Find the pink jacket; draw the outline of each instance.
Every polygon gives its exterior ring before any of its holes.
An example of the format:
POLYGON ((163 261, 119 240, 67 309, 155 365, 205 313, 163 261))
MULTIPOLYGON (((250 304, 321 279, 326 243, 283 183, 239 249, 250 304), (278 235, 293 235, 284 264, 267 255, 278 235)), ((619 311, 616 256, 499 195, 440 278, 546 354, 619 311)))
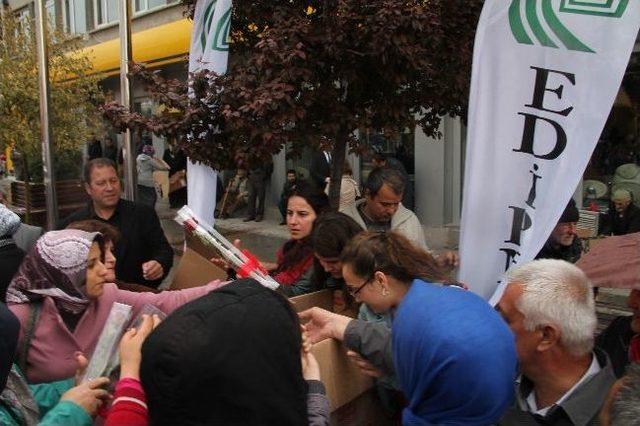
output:
MULTIPOLYGON (((52 298, 45 297, 31 343, 27 359, 27 369, 26 374, 29 383, 37 383, 50 382, 69 378, 75 374, 77 364, 74 354, 79 351, 90 357, 96 345, 113 303, 117 302, 133 306, 133 317, 137 316, 144 305, 151 304, 168 314, 182 305, 226 284, 227 283, 217 280, 203 286, 177 291, 167 291, 159 293, 136 293, 118 289, 115 284, 105 284, 103 293, 95 302, 90 304, 77 324, 75 331, 71 333, 64 323, 52 298)), ((18 348, 22 347, 23 334, 29 318, 30 310, 29 304, 15 304, 7 306, 17 317, 21 324, 20 340, 18 348)))

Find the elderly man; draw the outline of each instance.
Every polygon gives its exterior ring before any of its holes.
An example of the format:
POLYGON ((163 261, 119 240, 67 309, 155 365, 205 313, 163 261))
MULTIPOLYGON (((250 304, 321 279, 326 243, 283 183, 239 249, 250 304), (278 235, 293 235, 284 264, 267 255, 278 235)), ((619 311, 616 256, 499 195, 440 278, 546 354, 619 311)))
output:
POLYGON ((567 261, 573 263, 577 262, 582 253, 582 245, 576 234, 576 229, 579 218, 579 212, 573 199, 571 199, 565 209, 562 215, 545 244, 536 257, 536 259, 558 259, 567 261))
POLYGON ((514 333, 521 372, 516 384, 516 403, 505 414, 499 424, 504 425, 588 425, 597 424, 598 413, 605 400, 609 389, 616 380, 607 355, 599 349, 594 349, 594 333, 597 325, 592 288, 585 274, 578 268, 565 261, 548 259, 531 262, 515 269, 508 274, 508 285, 500 301, 496 307, 514 333))
POLYGON ((116 228, 122 237, 115 248, 115 255, 118 260, 116 268, 116 277, 122 281, 146 285, 157 288, 172 266, 173 262, 173 250, 169 244, 160 225, 159 218, 153 208, 137 203, 121 199, 121 188, 115 165, 110 159, 100 158, 88 162, 84 169, 85 190, 91 199, 88 206, 72 214, 59 224, 59 229, 65 228, 72 222, 90 219, 94 219, 106 222, 116 228))
POLYGON ((623 235, 638 232, 640 232, 640 208, 636 207, 632 202, 632 196, 630 192, 624 189, 620 189, 613 192, 611 199, 613 207, 605 217, 602 232, 604 234, 623 235))

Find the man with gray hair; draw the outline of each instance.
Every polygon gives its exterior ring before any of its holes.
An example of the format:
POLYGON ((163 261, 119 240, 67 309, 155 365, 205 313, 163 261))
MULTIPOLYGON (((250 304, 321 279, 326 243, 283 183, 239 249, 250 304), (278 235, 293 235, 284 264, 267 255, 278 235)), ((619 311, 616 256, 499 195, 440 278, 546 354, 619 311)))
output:
POLYGON ((632 195, 628 190, 623 189, 619 189, 613 192, 611 199, 613 208, 610 209, 608 214, 604 218, 602 233, 607 235, 611 234, 616 235, 624 235, 637 232, 640 232, 640 209, 633 204, 632 195))
POLYGON ((521 373, 516 383, 516 402, 505 414, 499 424, 504 425, 589 425, 597 423, 598 413, 605 400, 608 390, 616 379, 607 355, 599 349, 594 349, 594 338, 597 322, 592 288, 586 276, 580 269, 565 261, 552 259, 543 259, 530 262, 514 269, 507 276, 508 284, 503 295, 496 308, 514 333, 521 373))

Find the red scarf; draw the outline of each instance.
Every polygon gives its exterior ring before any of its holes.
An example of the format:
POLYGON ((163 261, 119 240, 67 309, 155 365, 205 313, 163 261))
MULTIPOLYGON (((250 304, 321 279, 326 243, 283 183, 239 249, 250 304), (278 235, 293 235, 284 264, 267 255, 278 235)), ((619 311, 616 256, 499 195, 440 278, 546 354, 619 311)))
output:
MULTIPOLYGON (((289 286, 295 284, 309 268, 311 268, 313 264, 313 255, 312 253, 307 256, 299 263, 290 267, 285 270, 280 271, 276 273, 273 277, 276 281, 282 285, 289 286)), ((281 264, 284 258, 281 250, 280 249, 277 255, 278 259, 278 264, 281 264)))

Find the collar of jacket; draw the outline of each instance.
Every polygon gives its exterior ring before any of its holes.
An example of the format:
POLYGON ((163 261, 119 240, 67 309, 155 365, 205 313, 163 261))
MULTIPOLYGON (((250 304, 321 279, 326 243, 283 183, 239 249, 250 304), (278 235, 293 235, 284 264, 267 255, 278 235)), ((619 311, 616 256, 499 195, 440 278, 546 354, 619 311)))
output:
MULTIPOLYGON (((575 390, 567 399, 560 404, 552 406, 545 417, 546 420, 550 420, 557 416, 561 416, 564 413, 571 421, 575 426, 587 425, 593 418, 597 416, 604 402, 610 388, 616 380, 611 363, 606 353, 596 347, 592 353, 596 358, 602 370, 592 377, 575 390)), ((527 395, 533 390, 533 383, 522 374, 518 379, 516 385, 516 403, 520 410, 524 411, 528 411, 526 400, 527 395)))
MULTIPOLYGON (((391 223, 391 228, 392 230, 396 228, 406 221, 410 219, 412 212, 400 203, 398 209, 392 218, 391 223)), ((366 228, 364 221, 361 217, 358 207, 367 202, 365 197, 364 199, 358 200, 355 203, 345 210, 349 210, 353 209, 357 215, 350 215, 351 217, 355 216, 359 218, 358 222, 365 230, 366 228)))

